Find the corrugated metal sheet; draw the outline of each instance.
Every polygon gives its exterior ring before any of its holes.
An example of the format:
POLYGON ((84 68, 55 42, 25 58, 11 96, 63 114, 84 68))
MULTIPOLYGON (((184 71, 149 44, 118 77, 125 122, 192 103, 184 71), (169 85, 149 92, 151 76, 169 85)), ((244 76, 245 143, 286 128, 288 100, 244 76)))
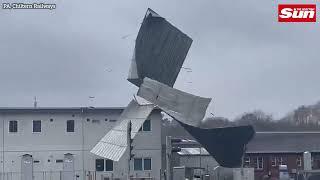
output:
POLYGON ((204 148, 181 148, 181 151, 177 153, 180 155, 209 155, 208 151, 204 148))
POLYGON ((115 127, 108 132, 96 145, 90 152, 93 153, 104 158, 110 159, 114 161, 119 161, 125 151, 127 147, 127 125, 130 120, 132 124, 131 138, 134 138, 137 133, 144 122, 149 116, 154 108, 154 105, 139 105, 136 101, 132 100, 124 111, 119 118, 118 123, 115 127))
POLYGON ((139 31, 136 41, 134 53, 128 79, 132 83, 139 87, 144 77, 148 77, 154 79, 171 87, 173 87, 174 84, 192 43, 192 39, 178 29, 156 13, 152 10, 148 9, 139 31))
POLYGON ((137 95, 149 101, 157 106, 168 114, 173 117, 177 120, 186 124, 194 126, 198 126, 205 116, 206 110, 212 98, 205 98, 198 96, 193 95, 170 87, 166 85, 146 77, 140 87, 137 95))

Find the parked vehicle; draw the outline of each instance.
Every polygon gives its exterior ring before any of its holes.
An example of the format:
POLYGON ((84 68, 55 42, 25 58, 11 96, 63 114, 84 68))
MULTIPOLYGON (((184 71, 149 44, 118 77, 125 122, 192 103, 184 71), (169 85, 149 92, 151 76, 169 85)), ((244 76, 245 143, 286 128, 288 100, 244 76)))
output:
POLYGON ((287 165, 279 165, 279 180, 290 180, 289 174, 288 171, 287 165))

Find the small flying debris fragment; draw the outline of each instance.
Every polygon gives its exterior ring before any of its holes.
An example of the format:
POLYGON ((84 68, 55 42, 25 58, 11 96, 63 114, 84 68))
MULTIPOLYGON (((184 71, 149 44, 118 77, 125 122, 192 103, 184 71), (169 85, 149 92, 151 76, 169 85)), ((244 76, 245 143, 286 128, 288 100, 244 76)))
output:
POLYGON ((181 68, 187 70, 192 71, 192 69, 188 67, 183 67, 181 68))
POLYGON ((121 37, 121 39, 125 39, 133 34, 127 34, 129 35, 125 35, 121 37))
POLYGON ((93 96, 89 96, 90 99, 96 98, 93 96))
POLYGON ((112 69, 106 69, 107 72, 112 72, 112 69))

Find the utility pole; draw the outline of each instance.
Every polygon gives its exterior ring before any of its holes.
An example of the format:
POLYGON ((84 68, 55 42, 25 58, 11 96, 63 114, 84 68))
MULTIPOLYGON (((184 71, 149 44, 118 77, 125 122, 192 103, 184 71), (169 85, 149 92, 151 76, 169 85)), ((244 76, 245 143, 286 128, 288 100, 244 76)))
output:
POLYGON ((170 136, 166 136, 166 180, 173 180, 173 170, 171 162, 172 154, 173 153, 180 152, 181 150, 181 148, 179 147, 173 147, 173 145, 178 145, 176 144, 182 142, 182 139, 177 138, 173 138, 170 136))
POLYGON ((171 140, 171 136, 166 136, 166 180, 172 180, 172 172, 171 161, 172 147, 171 140))
POLYGON ((127 137, 128 153, 128 164, 127 179, 130 180, 130 164, 132 157, 133 159, 134 154, 132 152, 133 148, 132 143, 133 141, 131 137, 132 125, 131 121, 129 121, 127 125, 127 137))

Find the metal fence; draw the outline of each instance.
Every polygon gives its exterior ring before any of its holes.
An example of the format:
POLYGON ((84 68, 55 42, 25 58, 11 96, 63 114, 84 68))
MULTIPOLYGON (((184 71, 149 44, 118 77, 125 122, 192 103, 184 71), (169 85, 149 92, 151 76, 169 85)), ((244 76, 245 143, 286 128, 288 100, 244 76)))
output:
MULTIPOLYGON (((38 172, 33 172, 33 179, 31 180, 120 180, 118 177, 118 179, 113 177, 113 174, 96 172, 94 171, 79 171, 67 172, 68 173, 72 173, 71 177, 73 178, 71 179, 65 178, 63 177, 65 172, 61 171, 42 171, 38 172)), ((25 175, 20 172, 7 172, 3 173, 0 173, 0 180, 24 180, 23 175, 25 175)))
MULTIPOLYGON (((33 175, 33 179, 31 180, 127 180, 127 178, 122 178, 116 177, 111 173, 106 172, 88 171, 77 171, 67 172, 73 174, 72 179, 64 178, 63 175, 64 171, 41 171, 35 172, 34 170, 33 175)), ((7 172, 3 173, 0 173, 0 180, 24 180, 23 175, 21 172, 7 172)), ((129 179, 136 180, 152 180, 155 178, 149 177, 133 177, 129 179)))

